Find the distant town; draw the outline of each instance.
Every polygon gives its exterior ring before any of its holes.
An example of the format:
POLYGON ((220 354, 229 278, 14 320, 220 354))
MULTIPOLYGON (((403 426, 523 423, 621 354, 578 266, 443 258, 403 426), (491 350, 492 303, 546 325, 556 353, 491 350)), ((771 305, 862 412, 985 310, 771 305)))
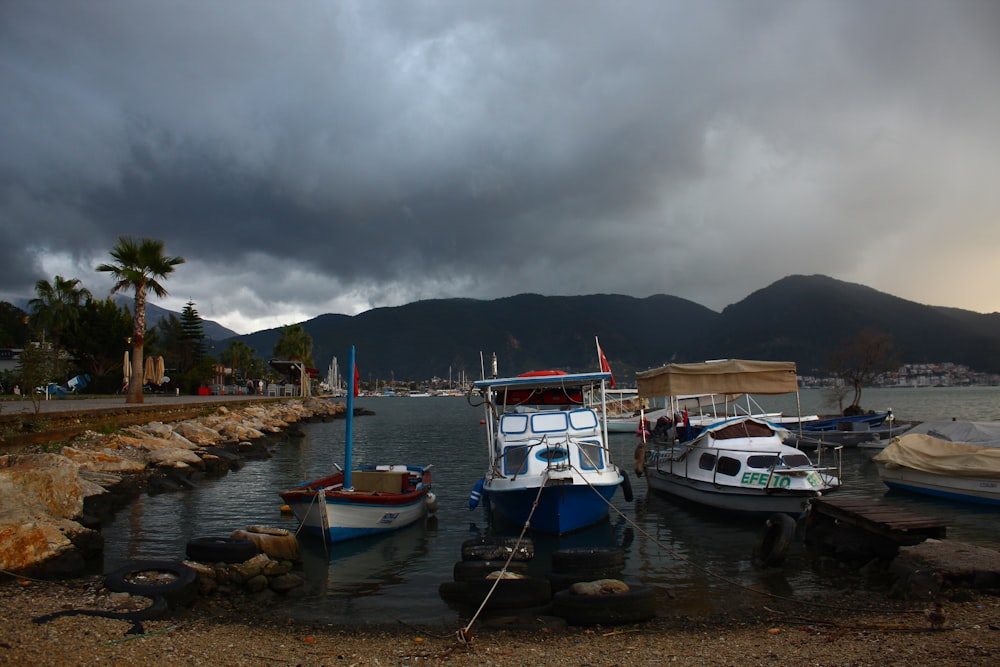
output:
MULTIPOLYGON (((949 362, 929 364, 905 364, 895 371, 879 375, 869 386, 884 388, 958 387, 963 386, 1000 386, 1000 375, 974 371, 966 366, 949 362)), ((800 387, 819 388, 835 386, 843 381, 836 378, 799 375, 800 387)))

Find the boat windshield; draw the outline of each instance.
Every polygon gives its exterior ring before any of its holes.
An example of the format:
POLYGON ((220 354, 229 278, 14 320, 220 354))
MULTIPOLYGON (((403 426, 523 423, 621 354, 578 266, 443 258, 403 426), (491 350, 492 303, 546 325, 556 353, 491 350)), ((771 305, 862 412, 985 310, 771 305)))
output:
POLYGON ((761 454, 748 457, 747 462, 747 467, 762 469, 769 469, 772 467, 787 467, 794 468, 811 466, 811 463, 806 455, 802 454, 785 454, 779 458, 776 454, 761 454))

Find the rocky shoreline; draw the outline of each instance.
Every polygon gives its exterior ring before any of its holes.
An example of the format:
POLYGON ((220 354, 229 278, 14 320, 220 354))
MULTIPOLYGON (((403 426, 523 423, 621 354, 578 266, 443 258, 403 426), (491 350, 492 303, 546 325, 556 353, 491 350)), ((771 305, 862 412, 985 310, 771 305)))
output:
POLYGON ((17 453, 0 456, 0 570, 42 578, 74 577, 84 573, 88 561, 100 556, 104 544, 98 528, 110 514, 142 493, 166 492, 189 486, 201 478, 224 475, 248 459, 269 457, 268 447, 280 439, 300 436, 299 422, 343 417, 344 404, 318 399, 305 399, 218 408, 214 413, 171 423, 153 421, 140 425, 131 425, 109 433, 86 431, 52 453, 40 447, 26 447, 17 453))

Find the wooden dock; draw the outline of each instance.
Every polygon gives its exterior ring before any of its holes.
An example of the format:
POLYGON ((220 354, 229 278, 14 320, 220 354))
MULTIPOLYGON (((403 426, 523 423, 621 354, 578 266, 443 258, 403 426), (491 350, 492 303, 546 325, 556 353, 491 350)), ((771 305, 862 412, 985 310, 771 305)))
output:
POLYGON ((829 517, 842 524, 846 524, 886 538, 900 545, 912 545, 920 543, 929 538, 945 539, 948 522, 942 519, 919 515, 898 507, 889 506, 875 499, 844 497, 824 498, 811 501, 810 513, 829 517))

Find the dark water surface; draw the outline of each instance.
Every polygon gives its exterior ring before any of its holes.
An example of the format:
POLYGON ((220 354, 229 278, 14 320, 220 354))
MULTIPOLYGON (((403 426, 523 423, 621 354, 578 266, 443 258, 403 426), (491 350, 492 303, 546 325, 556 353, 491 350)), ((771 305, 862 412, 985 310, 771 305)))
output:
MULTIPOLYGON (((440 511, 425 522, 387 535, 334 545, 328 554, 321 543, 302 541, 308 595, 285 604, 290 615, 325 622, 460 622, 463 616, 438 597, 438 584, 450 580, 463 540, 489 531, 483 508, 469 512, 468 497, 473 484, 482 474, 485 444, 480 410, 469 407, 463 398, 359 398, 357 404, 377 414, 354 419, 354 462, 432 464, 440 511)), ((795 544, 782 571, 761 571, 751 564, 752 547, 763 525, 762 520, 730 517, 677 505, 646 490, 645 481, 632 476, 635 501, 627 504, 618 492, 613 501, 619 512, 607 522, 568 537, 534 536, 537 555, 530 567, 543 575, 554 549, 577 546, 624 546, 626 553, 625 577, 655 587, 660 603, 679 615, 719 611, 746 597, 745 586, 794 597, 842 586, 845 575, 816 571, 802 544, 795 544)), ((296 530, 297 521, 281 515, 278 492, 308 479, 329 474, 334 462, 343 462, 344 421, 303 425, 307 436, 276 448, 272 459, 252 462, 220 479, 203 481, 193 490, 138 498, 104 528, 106 572, 136 558, 183 559, 187 542, 195 537, 224 536, 253 524, 296 530)), ((887 491, 879 480, 868 451, 848 450, 845 454, 845 485, 837 494, 878 499, 952 521, 949 538, 1000 549, 999 511, 887 491)), ((877 411, 891 406, 902 419, 946 418, 1000 420, 1000 388, 865 390, 865 405, 877 411)), ((619 461, 631 472, 633 436, 612 434, 611 448, 619 461)), ((819 391, 802 391, 802 412, 832 412, 819 391)), ((764 406, 794 412, 794 397, 789 405, 764 406)))

